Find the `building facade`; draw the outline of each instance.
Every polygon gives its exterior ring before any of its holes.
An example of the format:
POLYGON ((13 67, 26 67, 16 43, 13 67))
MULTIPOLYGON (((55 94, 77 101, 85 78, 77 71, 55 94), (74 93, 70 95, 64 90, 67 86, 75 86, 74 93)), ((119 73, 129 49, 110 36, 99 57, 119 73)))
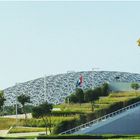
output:
POLYGON ((81 72, 71 72, 63 74, 54 75, 43 77, 33 80, 22 83, 20 83, 14 86, 4 89, 4 95, 6 99, 5 105, 9 106, 14 105, 16 102, 16 96, 18 96, 21 94, 26 94, 30 96, 31 97, 31 101, 33 105, 37 105, 46 101, 50 103, 57 104, 63 103, 64 102, 66 97, 74 92, 76 88, 76 84, 82 74, 83 80, 81 87, 84 90, 91 88, 94 88, 100 86, 104 83, 109 83, 111 90, 117 91, 118 90, 131 90, 129 85, 133 82, 140 82, 140 74, 130 73, 126 72, 106 71, 83 71, 81 72))

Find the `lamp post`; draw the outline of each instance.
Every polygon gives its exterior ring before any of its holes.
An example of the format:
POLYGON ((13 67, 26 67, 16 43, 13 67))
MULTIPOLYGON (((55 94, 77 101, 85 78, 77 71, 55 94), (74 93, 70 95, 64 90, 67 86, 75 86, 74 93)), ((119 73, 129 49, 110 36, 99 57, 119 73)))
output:
POLYGON ((18 115, 17 102, 17 89, 16 91, 18 84, 19 83, 16 83, 15 88, 16 101, 16 127, 17 125, 18 119, 18 115))
POLYGON ((18 116, 17 105, 17 94, 16 97, 16 124, 17 126, 17 121, 18 117, 17 114, 18 116))

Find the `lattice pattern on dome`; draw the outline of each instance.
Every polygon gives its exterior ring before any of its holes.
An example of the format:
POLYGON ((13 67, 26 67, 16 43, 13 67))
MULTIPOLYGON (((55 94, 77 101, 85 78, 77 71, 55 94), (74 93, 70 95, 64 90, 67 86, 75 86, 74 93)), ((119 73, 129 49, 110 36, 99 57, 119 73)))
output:
POLYGON ((64 102, 65 98, 69 95, 74 92, 76 87, 76 83, 80 76, 81 74, 83 77, 83 86, 80 88, 85 89, 97 87, 101 85, 106 82, 113 82, 117 80, 119 82, 140 82, 140 74, 136 74, 123 72, 100 71, 85 71, 83 72, 75 72, 63 74, 56 75, 52 76, 47 76, 45 79, 44 77, 26 82, 25 83, 21 83, 15 86, 11 87, 8 88, 4 90, 6 101, 6 105, 11 106, 9 105, 14 105, 16 100, 16 93, 18 97, 21 93, 29 95, 31 98, 32 104, 37 105, 45 101, 48 101, 49 103, 58 104, 64 102), (45 89, 44 87, 46 87, 46 91, 45 89), (115 78, 118 77, 120 78, 115 78))

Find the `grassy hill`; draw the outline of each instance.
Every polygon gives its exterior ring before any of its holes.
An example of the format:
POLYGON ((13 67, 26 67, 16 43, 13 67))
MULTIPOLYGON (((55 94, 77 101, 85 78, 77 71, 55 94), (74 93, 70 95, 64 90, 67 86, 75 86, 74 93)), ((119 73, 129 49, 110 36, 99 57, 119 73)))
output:
MULTIPOLYGON (((104 97, 100 97, 100 99, 96 101, 95 102, 94 106, 94 110, 99 110, 97 109, 103 108, 107 106, 112 104, 113 103, 122 101, 124 102, 129 100, 133 98, 140 97, 140 92, 113 92, 108 95, 110 96, 104 97)), ((62 112, 63 111, 78 112, 88 113, 93 111, 91 109, 91 104, 89 103, 84 103, 80 105, 81 104, 69 104, 66 103, 62 104, 53 106, 56 108, 60 108, 62 112)))
MULTIPOLYGON (((124 107, 128 105, 128 102, 131 104, 129 101, 133 101, 132 103, 138 101, 140 98, 140 92, 117 92, 115 93, 110 93, 109 96, 105 97, 100 97, 98 101, 97 99, 94 103, 94 111, 92 112, 91 108, 91 104, 89 103, 75 104, 68 104, 66 103, 58 105, 55 105, 54 108, 60 108, 61 111, 53 111, 53 113, 51 117, 52 121, 52 129, 53 129, 57 126, 58 126, 63 123, 61 122, 65 122, 67 121, 69 123, 73 120, 79 121, 81 119, 81 115, 85 115, 87 120, 85 121, 89 121, 93 119, 94 119, 95 116, 97 117, 101 117, 99 116, 104 114, 102 114, 102 110, 104 112, 109 109, 110 109, 110 106, 116 106, 118 102, 119 104, 120 102, 122 103, 120 107, 124 107), (96 115, 99 111, 100 113, 97 115, 96 115), (88 116, 89 114, 90 116, 90 117, 88 116)), ((43 122, 42 119, 38 119, 32 118, 33 119, 28 119, 28 125, 26 125, 23 119, 19 119, 18 121, 18 125, 20 126, 29 127, 40 127, 42 130, 42 127, 45 127, 43 122)), ((2 118, 1 116, 0 121, 0 130, 9 129, 11 125, 12 126, 15 125, 16 121, 16 119, 6 118, 2 118)), ((16 127, 16 132, 22 132, 22 129, 18 130, 16 127)), ((113 110, 109 110, 110 112, 113 110)), ((13 132, 15 132, 14 129, 13 132)), ((117 109, 116 107, 115 109, 117 109)), ((80 123, 82 123, 81 121, 80 123)), ((76 125, 78 125, 77 123, 76 125)), ((69 129, 68 127, 67 129, 69 129)), ((23 131, 25 131, 24 129, 23 131)))

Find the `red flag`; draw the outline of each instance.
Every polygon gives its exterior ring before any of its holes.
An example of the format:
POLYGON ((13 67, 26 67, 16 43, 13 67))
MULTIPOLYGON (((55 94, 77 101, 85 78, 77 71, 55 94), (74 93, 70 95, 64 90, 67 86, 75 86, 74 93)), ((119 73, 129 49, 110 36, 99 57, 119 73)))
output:
POLYGON ((81 74, 80 79, 80 86, 83 82, 83 78, 81 74))

